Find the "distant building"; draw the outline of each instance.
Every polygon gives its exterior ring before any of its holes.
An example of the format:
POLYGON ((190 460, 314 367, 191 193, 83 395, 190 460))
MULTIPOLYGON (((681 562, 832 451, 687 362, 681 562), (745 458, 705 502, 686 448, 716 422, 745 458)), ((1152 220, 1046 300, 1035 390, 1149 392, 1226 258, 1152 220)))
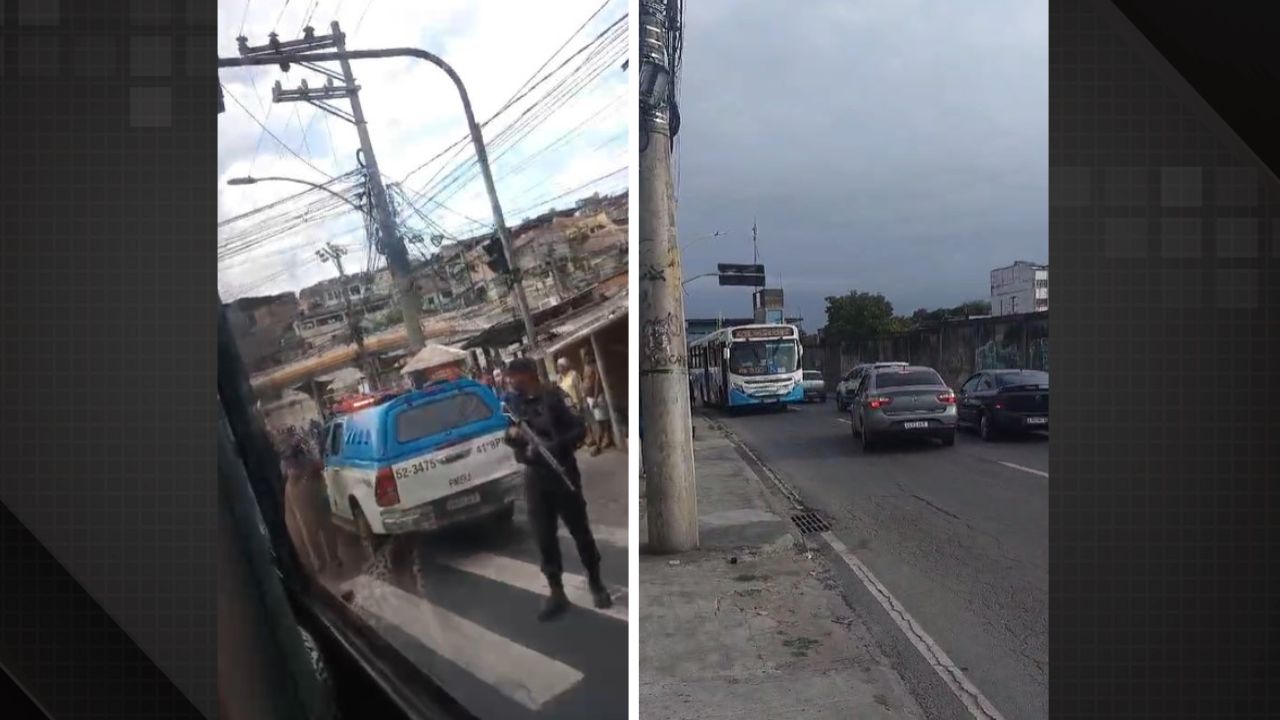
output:
POLYGON ((348 301, 357 318, 377 315, 391 309, 392 299, 389 278, 380 273, 369 274, 362 272, 325 280, 299 291, 300 311, 294 321, 294 330, 308 347, 317 347, 335 339, 341 334, 348 332, 347 306, 348 301))
POLYGON ((1018 261, 1011 265, 993 270, 990 276, 991 287, 990 291, 991 315, 998 316, 1020 314, 1045 311, 1049 310, 1048 283, 1048 266, 1024 261, 1018 261))
POLYGON ((273 296, 240 298, 226 305, 228 323, 243 361, 250 373, 261 371, 289 360, 290 340, 294 338, 293 323, 299 311, 299 299, 293 292, 273 296))

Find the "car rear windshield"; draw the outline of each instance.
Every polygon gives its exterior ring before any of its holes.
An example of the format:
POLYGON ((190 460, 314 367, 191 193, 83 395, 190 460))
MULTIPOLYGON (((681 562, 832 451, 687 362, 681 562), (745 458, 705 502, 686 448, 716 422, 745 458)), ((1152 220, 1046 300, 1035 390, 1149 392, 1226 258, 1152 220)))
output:
POLYGON ((899 387, 932 385, 937 386, 943 385, 941 378, 935 371, 927 370, 891 371, 877 373, 875 377, 875 388, 884 389, 899 387))
POLYGON ((822 376, 820 372, 812 371, 805 371, 803 374, 803 380, 821 380, 822 376))
POLYGON ((444 397, 404 410, 396 416, 396 435, 398 443, 408 443, 456 428, 487 420, 494 416, 494 409, 476 392, 465 391, 457 394, 444 397))
POLYGON ((1011 373, 996 373, 995 378, 996 384, 1000 387, 1029 386, 1049 386, 1049 377, 1048 373, 1037 371, 1022 371, 1011 373))

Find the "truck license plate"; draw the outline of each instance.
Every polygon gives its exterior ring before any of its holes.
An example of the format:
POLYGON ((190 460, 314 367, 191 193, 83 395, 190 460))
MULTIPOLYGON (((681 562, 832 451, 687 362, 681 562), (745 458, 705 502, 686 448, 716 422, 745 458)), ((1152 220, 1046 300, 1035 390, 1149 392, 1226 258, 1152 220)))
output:
POLYGON ((929 423, 926 421, 916 421, 912 422, 905 422, 903 425, 904 429, 910 430, 917 429, 921 429, 929 427, 929 423))
POLYGON ((457 496, 449 499, 446 503, 446 509, 450 511, 480 503, 480 496, 478 492, 474 492, 457 496))

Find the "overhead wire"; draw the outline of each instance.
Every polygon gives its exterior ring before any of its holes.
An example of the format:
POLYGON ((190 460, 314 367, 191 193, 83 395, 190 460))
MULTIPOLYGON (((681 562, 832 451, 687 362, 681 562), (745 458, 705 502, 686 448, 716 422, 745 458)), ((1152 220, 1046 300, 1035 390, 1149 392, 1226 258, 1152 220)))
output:
MULTIPOLYGON (((626 34, 623 28, 602 41, 603 35, 592 41, 597 44, 578 67, 562 78, 539 99, 526 108, 504 128, 486 143, 491 155, 491 162, 495 163, 519 142, 575 97, 579 95, 620 57, 625 54, 626 34)), ((474 179, 478 171, 478 160, 472 157, 453 167, 441 177, 444 167, 439 171, 414 195, 415 199, 424 195, 440 195, 450 188, 474 179)), ((442 200, 452 196, 456 192, 443 195, 442 200)))
POLYGON ((229 98, 242 110, 269 136, 281 147, 283 148, 296 158, 318 173, 330 179, 335 179, 304 158, 286 144, 277 136, 268 129, 265 124, 261 121, 232 93, 223 85, 224 95, 229 98))
MULTIPOLYGON (((546 74, 542 79, 530 86, 530 80, 526 80, 501 107, 480 124, 481 129, 485 128, 511 107, 526 97, 542 83, 548 79, 579 55, 591 47, 618 24, 626 19, 624 15, 563 61, 554 69, 546 74)), ((470 141, 470 134, 466 133, 428 160, 416 167, 403 177, 406 182, 414 175, 447 153, 470 141)), ((580 28, 564 42, 565 43, 541 66, 544 67, 580 32, 580 28)))

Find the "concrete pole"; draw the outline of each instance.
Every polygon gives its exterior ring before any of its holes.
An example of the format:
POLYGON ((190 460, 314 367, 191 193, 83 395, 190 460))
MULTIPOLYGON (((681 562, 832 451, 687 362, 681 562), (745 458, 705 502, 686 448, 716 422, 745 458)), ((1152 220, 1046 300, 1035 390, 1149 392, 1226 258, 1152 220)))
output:
POLYGON ((655 553, 674 553, 697 549, 699 541, 695 475, 694 470, 680 252, 675 239, 675 209, 671 173, 671 145, 668 98, 664 92, 655 98, 644 98, 645 77, 668 73, 666 3, 647 0, 641 4, 642 116, 640 132, 645 134, 639 160, 639 296, 640 330, 639 385, 645 437, 641 450, 646 479, 646 497, 649 550, 655 553))
POLYGON ((368 175, 374 209, 382 240, 382 249, 387 259, 406 330, 406 338, 411 354, 424 349, 425 340, 421 325, 421 300, 414 284, 410 260, 398 230, 396 220, 392 213, 370 138, 350 61, 345 55, 345 37, 336 21, 331 24, 336 48, 343 55, 339 61, 348 91, 350 104, 368 175))

